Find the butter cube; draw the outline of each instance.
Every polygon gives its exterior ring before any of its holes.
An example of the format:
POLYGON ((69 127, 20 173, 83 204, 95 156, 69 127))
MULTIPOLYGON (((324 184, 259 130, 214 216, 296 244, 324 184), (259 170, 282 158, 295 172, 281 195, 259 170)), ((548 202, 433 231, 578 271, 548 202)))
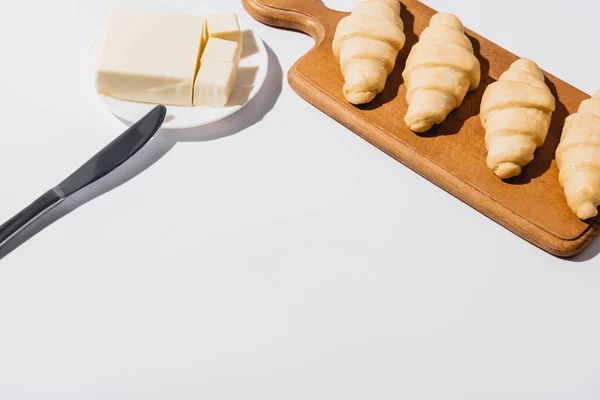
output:
POLYGON ((237 69, 236 64, 232 62, 211 61, 207 61, 202 63, 195 82, 194 91, 194 106, 223 107, 227 104, 232 91, 235 85, 237 69))
POLYGON ((102 94, 123 100, 170 105, 191 106, 193 101, 193 87, 195 75, 198 70, 200 54, 203 42, 204 18, 188 15, 182 15, 146 10, 122 9, 112 9, 109 13, 103 34, 100 40, 100 52, 97 66, 96 83, 97 91, 102 94))
POLYGON ((208 42, 201 59, 202 63, 210 61, 232 62, 238 65, 239 61, 238 44, 235 42, 212 37, 208 42))
POLYGON ((220 14, 213 14, 208 16, 206 25, 208 38, 217 38, 236 42, 238 45, 238 59, 241 54, 243 46, 243 37, 236 14, 232 13, 224 13, 220 14))

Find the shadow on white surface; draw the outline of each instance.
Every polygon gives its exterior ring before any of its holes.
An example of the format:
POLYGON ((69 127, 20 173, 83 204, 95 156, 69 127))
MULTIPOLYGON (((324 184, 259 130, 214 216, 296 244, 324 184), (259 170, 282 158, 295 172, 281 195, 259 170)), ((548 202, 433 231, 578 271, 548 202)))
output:
MULTIPOLYGON (((282 87, 283 75, 279 61, 271 49, 266 46, 269 57, 269 70, 265 83, 254 99, 238 112, 223 120, 202 127, 182 130, 170 130, 162 129, 157 132, 154 138, 135 155, 121 166, 105 177, 69 197, 56 207, 29 226, 7 243, 0 248, 0 260, 5 257, 38 233, 58 220, 88 202, 122 185, 143 172, 154 164, 170 151, 179 142, 190 142, 215 140, 236 134, 262 120, 265 115, 273 108, 281 92, 282 87)), ((122 120, 128 126, 133 125, 122 120)))
POLYGON ((243 46, 241 55, 240 55, 242 59, 249 57, 259 52, 260 50, 257 44, 255 36, 251 30, 245 30, 242 32, 243 36, 243 46))

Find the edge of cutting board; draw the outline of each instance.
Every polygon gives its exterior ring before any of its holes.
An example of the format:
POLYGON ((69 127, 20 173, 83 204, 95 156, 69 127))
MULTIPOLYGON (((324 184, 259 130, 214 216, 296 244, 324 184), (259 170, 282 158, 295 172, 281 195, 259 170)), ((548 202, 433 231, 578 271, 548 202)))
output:
MULTIPOLYGON (((321 46, 330 46, 325 40, 328 32, 334 32, 339 20, 348 13, 332 10, 315 0, 242 0, 244 7, 253 18, 264 24, 303 32, 313 37, 316 45, 295 63, 288 73, 288 80, 291 86, 302 98, 390 156, 478 211, 534 245, 554 255, 561 257, 571 257, 581 252, 600 231, 600 217, 593 220, 581 234, 572 238, 562 238, 549 232, 514 212, 510 208, 477 189, 467 182, 408 146, 399 139, 358 113, 351 113, 353 106, 337 99, 312 83, 302 72, 302 63, 305 58, 321 46)), ((467 29, 468 34, 491 43, 486 39, 467 29)), ((416 0, 408 0, 407 3, 417 3, 416 0)), ((549 74, 545 73, 547 77, 558 79, 549 74)), ((513 54, 503 49, 509 55, 516 58, 513 54)))

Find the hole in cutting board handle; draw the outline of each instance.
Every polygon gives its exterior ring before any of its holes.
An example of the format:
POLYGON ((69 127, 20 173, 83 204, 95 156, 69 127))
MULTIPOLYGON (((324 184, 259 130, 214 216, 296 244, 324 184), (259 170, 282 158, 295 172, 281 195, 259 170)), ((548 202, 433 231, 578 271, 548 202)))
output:
POLYGON ((322 3, 329 8, 333 10, 346 12, 350 12, 354 9, 356 5, 363 0, 318 0, 322 3))

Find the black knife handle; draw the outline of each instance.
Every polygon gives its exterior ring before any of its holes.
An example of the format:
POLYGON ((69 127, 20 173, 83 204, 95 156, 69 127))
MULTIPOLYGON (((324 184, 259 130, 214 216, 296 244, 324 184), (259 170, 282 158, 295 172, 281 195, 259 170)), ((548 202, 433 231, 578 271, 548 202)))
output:
POLYGON ((45 193, 40 197, 16 215, 0 226, 0 246, 1 246, 31 223, 64 200, 65 196, 59 189, 53 188, 45 193))

